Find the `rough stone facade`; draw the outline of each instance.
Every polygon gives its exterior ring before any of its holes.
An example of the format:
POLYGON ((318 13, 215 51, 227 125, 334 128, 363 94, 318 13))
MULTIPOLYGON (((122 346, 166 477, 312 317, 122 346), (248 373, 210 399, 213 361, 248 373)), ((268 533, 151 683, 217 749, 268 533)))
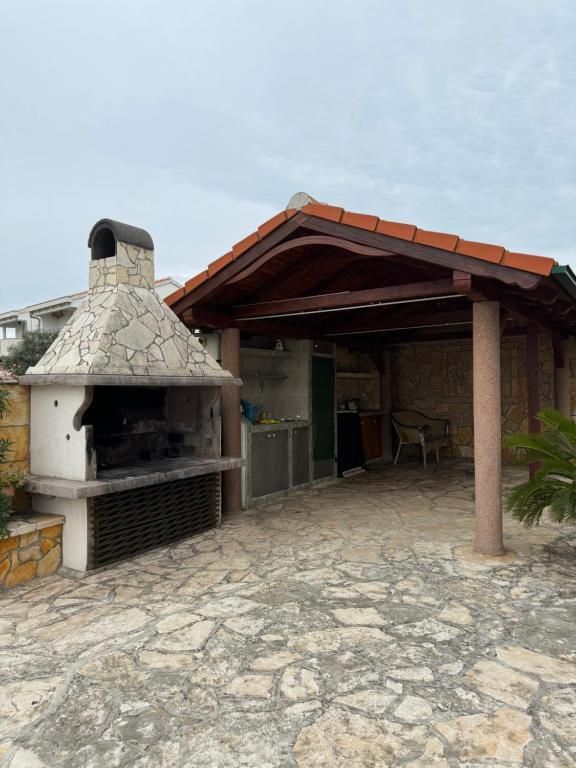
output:
POLYGON ((19 470, 23 472, 29 472, 29 432, 30 410, 30 398, 29 387, 18 385, 15 377, 4 376, 0 370, 0 388, 9 392, 10 413, 0 420, 0 438, 9 439, 12 443, 12 447, 7 457, 7 462, 2 465, 2 469, 9 470, 19 470))
POLYGON ((62 534, 63 526, 61 517, 34 515, 25 519, 21 518, 15 519, 10 523, 11 535, 0 540, 0 587, 13 587, 27 582, 36 577, 45 576, 53 573, 59 568, 62 558, 62 534))
POLYGON ((231 378, 230 373, 222 369, 154 291, 154 252, 118 241, 117 255, 90 262, 90 292, 37 365, 27 370, 28 374, 93 375, 231 378))
MULTIPOLYGON (((401 346, 394 348, 392 358, 392 393, 394 410, 413 408, 431 416, 437 416, 450 419, 454 454, 458 456, 473 457, 472 367, 472 341, 454 341, 401 346)), ((503 339, 501 359, 502 385, 502 413, 503 435, 528 429, 528 416, 526 374, 526 343, 523 337, 503 339)), ((554 406, 554 362, 551 342, 547 336, 540 336, 539 343, 540 375, 540 407, 554 406)), ((576 373, 576 348, 571 346, 569 360, 573 378, 576 373)), ((572 387, 573 410, 576 391, 572 387)))
POLYGON ((336 383, 336 398, 338 404, 344 404, 347 400, 358 398, 360 402, 360 409, 365 410, 380 408, 380 376, 371 357, 366 353, 346 349, 348 348, 337 346, 336 351, 336 366, 337 370, 336 383), (355 378, 359 374, 365 378, 355 378))
POLYGON ((152 289, 154 285, 154 255, 152 251, 119 241, 117 245, 117 251, 116 256, 103 259, 91 260, 89 274, 89 287, 91 291, 98 289, 105 289, 115 285, 123 284, 143 288, 152 289))

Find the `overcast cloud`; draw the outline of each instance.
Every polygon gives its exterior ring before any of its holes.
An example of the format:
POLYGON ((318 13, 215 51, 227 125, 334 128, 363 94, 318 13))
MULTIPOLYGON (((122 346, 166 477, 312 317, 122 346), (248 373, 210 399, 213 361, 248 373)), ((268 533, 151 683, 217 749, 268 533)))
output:
POLYGON ((156 244, 157 276, 190 277, 281 208, 296 190, 347 208, 556 258, 576 266, 575 232, 576 210, 576 3, 572 0, 402 0, 225 0, 43 0, 3 0, 0 10, 0 312, 87 287, 87 236, 93 222, 105 216, 148 228, 156 244))

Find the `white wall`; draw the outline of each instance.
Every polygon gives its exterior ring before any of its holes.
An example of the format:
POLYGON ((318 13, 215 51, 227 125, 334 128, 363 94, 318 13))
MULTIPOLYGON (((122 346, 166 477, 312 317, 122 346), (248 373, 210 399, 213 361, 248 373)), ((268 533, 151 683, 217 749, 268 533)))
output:
MULTIPOLYGON (((40 328, 43 331, 51 331, 60 330, 70 318, 73 314, 76 308, 75 307, 56 313, 50 313, 39 315, 41 325, 40 328)), ((33 324, 30 329, 37 327, 33 324)))
POLYGON ((31 387, 30 446, 30 466, 32 474, 76 480, 88 480, 88 465, 86 455, 86 430, 83 426, 79 431, 75 430, 73 424, 74 417, 83 404, 86 388, 82 386, 67 386, 57 385, 43 386, 37 385, 31 387))
POLYGON ((240 349, 241 376, 243 380, 240 397, 254 404, 258 404, 274 418, 295 418, 308 419, 310 415, 310 401, 309 390, 311 355, 310 341, 286 340, 285 345, 289 354, 284 357, 254 355, 250 349, 240 349))
POLYGON ((62 515, 66 518, 63 528, 62 553, 62 564, 66 567, 80 571, 86 571, 88 554, 88 528, 87 499, 67 499, 50 497, 38 495, 33 495, 32 507, 35 512, 53 515, 62 515))

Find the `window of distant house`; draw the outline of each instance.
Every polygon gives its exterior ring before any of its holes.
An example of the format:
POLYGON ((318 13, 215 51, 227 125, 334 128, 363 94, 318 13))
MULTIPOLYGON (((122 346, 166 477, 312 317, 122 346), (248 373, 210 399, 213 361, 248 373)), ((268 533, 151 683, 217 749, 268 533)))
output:
POLYGON ((6 327, 5 330, 5 337, 8 338, 16 338, 16 328, 12 327, 6 327))

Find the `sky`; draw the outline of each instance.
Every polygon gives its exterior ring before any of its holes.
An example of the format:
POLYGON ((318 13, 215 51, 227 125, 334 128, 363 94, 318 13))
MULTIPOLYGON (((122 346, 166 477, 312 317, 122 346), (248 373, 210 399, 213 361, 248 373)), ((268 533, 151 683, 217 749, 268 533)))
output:
POLYGON ((89 230, 98 219, 108 217, 146 228, 155 240, 157 276, 191 277, 283 207, 297 190, 344 208, 551 257, 576 268, 576 3, 572 0, 329 0, 23 0, 0 3, 0 312, 87 288, 89 230))

